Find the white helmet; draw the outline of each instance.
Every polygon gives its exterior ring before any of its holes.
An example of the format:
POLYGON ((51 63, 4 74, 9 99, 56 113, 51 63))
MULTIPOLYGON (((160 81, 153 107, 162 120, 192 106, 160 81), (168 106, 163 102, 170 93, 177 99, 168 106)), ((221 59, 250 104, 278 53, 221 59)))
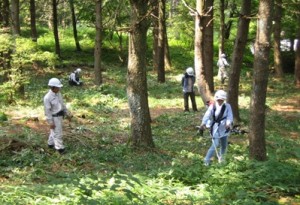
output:
POLYGON ((226 100, 227 96, 227 93, 223 90, 218 90, 215 94, 214 98, 216 99, 214 100, 226 100))
POLYGON ((194 74, 194 71, 192 67, 188 67, 186 70, 186 73, 191 76, 195 75, 194 74))
POLYGON ((80 72, 82 71, 81 68, 77 68, 75 72, 79 73, 80 72))
POLYGON ((223 52, 221 55, 222 58, 225 58, 226 56, 225 52, 224 54, 223 52))
POLYGON ((51 78, 48 83, 48 86, 52 87, 56 87, 60 88, 63 87, 63 86, 59 79, 55 78, 51 78))

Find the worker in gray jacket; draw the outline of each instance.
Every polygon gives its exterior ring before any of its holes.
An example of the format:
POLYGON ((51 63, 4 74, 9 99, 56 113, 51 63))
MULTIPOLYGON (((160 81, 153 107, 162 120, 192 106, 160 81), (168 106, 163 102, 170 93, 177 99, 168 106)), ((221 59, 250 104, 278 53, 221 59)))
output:
POLYGON ((72 114, 68 111, 63 101, 62 94, 61 96, 60 90, 63 86, 58 78, 51 78, 48 83, 48 85, 50 89, 46 95, 44 97, 44 108, 46 119, 49 125, 50 131, 49 137, 48 140, 48 146, 49 148, 53 148, 62 154, 65 152, 65 148, 63 144, 63 130, 62 132, 63 124, 63 120, 64 116, 71 118, 72 114))
POLYGON ((189 111, 189 98, 191 99, 192 107, 193 111, 198 111, 197 108, 195 97, 194 87, 195 81, 194 71, 192 67, 188 67, 186 70, 186 71, 182 78, 181 82, 183 90, 184 106, 184 111, 187 112, 189 111))

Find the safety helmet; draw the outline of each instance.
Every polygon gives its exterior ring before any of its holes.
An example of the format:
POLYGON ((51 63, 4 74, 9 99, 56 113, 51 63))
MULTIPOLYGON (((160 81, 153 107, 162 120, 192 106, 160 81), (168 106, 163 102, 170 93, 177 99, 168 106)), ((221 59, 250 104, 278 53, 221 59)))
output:
POLYGON ((191 76, 195 75, 194 74, 194 71, 192 67, 188 67, 186 70, 186 73, 191 76))
POLYGON ((82 71, 81 68, 77 68, 75 72, 79 73, 80 72, 82 71))
POLYGON ((216 99, 214 100, 226 100, 227 96, 227 93, 223 90, 218 90, 215 94, 214 98, 216 99))
POLYGON ((63 87, 63 86, 59 79, 55 78, 51 78, 48 83, 48 86, 52 87, 56 87, 60 88, 63 87))
POLYGON ((226 56, 225 52, 224 54, 223 52, 221 55, 222 58, 225 58, 226 56))

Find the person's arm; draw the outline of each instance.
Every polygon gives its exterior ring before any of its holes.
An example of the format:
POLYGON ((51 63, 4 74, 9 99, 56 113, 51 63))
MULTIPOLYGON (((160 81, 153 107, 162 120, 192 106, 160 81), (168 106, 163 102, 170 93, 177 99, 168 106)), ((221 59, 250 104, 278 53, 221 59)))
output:
POLYGON ((72 73, 71 76, 71 80, 76 83, 78 84, 80 83, 76 80, 76 76, 75 73, 72 73))
POLYGON ((45 97, 44 100, 44 110, 46 118, 46 120, 50 127, 50 129, 54 129, 55 127, 52 115, 51 108, 50 100, 49 99, 45 97))
POLYGON ((65 117, 70 120, 73 116, 72 114, 67 108, 65 104, 61 93, 59 93, 59 100, 62 106, 62 111, 63 109, 64 115, 65 117))
POLYGON ((209 127, 208 123, 210 120, 212 116, 213 105, 210 105, 204 115, 202 119, 201 128, 204 128, 202 129, 209 127))
POLYGON ((226 128, 230 128, 232 126, 233 122, 233 116, 232 109, 230 104, 226 103, 227 111, 226 126, 226 128))
POLYGON ((224 59, 224 65, 226 66, 230 66, 230 65, 226 59, 224 59))

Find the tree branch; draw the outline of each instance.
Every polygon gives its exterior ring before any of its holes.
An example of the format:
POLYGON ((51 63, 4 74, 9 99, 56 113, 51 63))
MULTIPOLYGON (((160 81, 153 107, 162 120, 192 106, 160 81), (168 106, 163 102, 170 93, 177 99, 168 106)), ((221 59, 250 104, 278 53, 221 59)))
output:
POLYGON ((200 15, 199 14, 197 11, 197 10, 194 9, 187 5, 188 4, 184 1, 186 0, 182 0, 183 3, 185 7, 187 7, 189 10, 189 14, 192 16, 200 15))

